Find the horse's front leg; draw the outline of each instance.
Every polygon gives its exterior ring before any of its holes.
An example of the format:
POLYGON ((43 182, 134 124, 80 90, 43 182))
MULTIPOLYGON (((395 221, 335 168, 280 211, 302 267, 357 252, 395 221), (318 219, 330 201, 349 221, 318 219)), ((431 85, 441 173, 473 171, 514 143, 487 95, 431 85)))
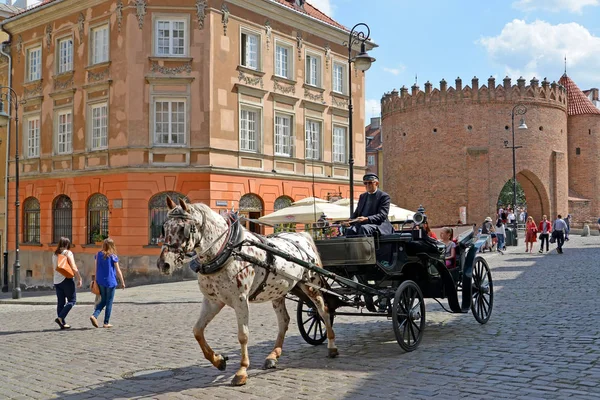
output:
POLYGON ((249 311, 248 300, 246 294, 241 294, 237 303, 233 306, 236 313, 238 325, 238 338, 241 348, 241 358, 240 367, 232 380, 231 384, 234 386, 241 386, 245 384, 247 379, 247 370, 249 366, 249 358, 247 346, 249 335, 249 330, 248 326, 249 318, 249 311))
POLYGON ((210 322, 221 310, 225 304, 221 302, 217 302, 204 297, 202 304, 200 317, 195 325, 193 330, 194 335, 200 346, 206 359, 221 371, 225 370, 227 358, 215 353, 207 343, 204 335, 204 331, 206 327, 210 322))
POLYGON ((299 284, 299 286, 304 293, 309 296, 316 308, 326 327, 326 331, 328 340, 328 357, 333 358, 337 357, 339 353, 335 344, 335 335, 333 329, 329 311, 326 306, 324 300, 322 293, 316 289, 310 287, 303 284, 299 284))
POLYGON ((289 326, 290 318, 285 305, 285 297, 273 301, 272 304, 277 316, 279 330, 273 351, 266 358, 263 368, 268 369, 276 367, 278 358, 281 356, 284 339, 289 326))

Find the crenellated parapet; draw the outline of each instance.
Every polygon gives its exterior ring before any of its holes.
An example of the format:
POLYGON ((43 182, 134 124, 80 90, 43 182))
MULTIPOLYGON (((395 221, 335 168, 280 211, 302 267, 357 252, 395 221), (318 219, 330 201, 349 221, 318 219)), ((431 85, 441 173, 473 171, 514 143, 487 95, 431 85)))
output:
POLYGON ((567 97, 566 88, 554 81, 550 82, 546 78, 540 83, 536 78, 530 79, 530 84, 526 86, 526 80, 520 76, 516 85, 511 83, 511 78, 505 77, 501 84, 496 85, 495 77, 488 78, 487 85, 479 85, 479 79, 475 76, 471 81, 471 85, 464 86, 460 78, 455 79, 455 86, 448 87, 447 83, 443 78, 440 82, 439 88, 433 88, 429 81, 425 83, 425 91, 421 90, 417 84, 413 85, 410 91, 404 85, 399 91, 395 89, 390 92, 384 94, 381 100, 381 112, 383 116, 396 112, 400 112, 420 107, 464 103, 479 104, 499 102, 514 102, 521 101, 527 103, 539 103, 547 106, 560 108, 566 110, 567 104, 567 97))

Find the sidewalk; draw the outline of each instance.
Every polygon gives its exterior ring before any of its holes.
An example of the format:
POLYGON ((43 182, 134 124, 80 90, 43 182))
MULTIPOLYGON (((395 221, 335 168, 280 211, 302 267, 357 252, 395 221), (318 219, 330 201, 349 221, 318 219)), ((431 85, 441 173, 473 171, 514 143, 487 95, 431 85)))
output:
MULTIPOLYGON (((119 304, 151 304, 174 303, 200 303, 202 299, 202 295, 198 287, 198 282, 195 280, 177 282, 138 286, 122 290, 118 288, 115 297, 115 303, 119 304)), ((0 292, 0 304, 25 305, 55 305, 57 300, 55 292, 51 291, 22 291, 22 299, 12 299, 12 292, 4 293, 0 292)), ((96 297, 89 290, 89 288, 80 288, 77 293, 77 305, 93 305, 96 297)))

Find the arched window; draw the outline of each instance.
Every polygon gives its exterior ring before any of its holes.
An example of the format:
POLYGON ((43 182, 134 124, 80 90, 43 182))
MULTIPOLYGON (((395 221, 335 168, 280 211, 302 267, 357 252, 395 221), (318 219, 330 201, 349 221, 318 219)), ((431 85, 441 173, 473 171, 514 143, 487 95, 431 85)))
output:
POLYGON ((87 243, 93 243, 107 238, 109 233, 108 228, 109 215, 108 200, 103 194, 95 194, 88 200, 87 219, 87 224, 88 228, 87 237, 87 243))
POLYGON ((277 211, 284 208, 291 206, 293 201, 290 197, 286 196, 280 196, 275 200, 274 205, 274 211, 277 211))
POLYGON ((34 197, 29 197, 24 201, 23 210, 23 242, 25 243, 40 244, 40 202, 34 197))
POLYGON ((149 220, 150 224, 149 237, 149 244, 156 244, 162 237, 162 228, 166 218, 168 210, 167 205, 167 196, 171 198, 174 202, 178 203, 180 198, 187 202, 189 200, 183 195, 176 192, 162 192, 152 197, 149 202, 149 220))
POLYGON ((53 243, 58 243, 61 237, 69 238, 72 242, 72 201, 67 195, 60 195, 54 199, 53 204, 53 243))

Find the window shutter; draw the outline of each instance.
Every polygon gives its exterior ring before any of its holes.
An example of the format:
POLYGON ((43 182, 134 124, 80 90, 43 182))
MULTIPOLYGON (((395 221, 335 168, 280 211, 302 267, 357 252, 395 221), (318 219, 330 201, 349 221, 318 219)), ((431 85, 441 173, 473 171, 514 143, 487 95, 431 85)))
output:
POLYGON ((246 62, 247 42, 247 35, 243 33, 242 34, 242 45, 241 60, 241 64, 244 66, 246 66, 246 62))

